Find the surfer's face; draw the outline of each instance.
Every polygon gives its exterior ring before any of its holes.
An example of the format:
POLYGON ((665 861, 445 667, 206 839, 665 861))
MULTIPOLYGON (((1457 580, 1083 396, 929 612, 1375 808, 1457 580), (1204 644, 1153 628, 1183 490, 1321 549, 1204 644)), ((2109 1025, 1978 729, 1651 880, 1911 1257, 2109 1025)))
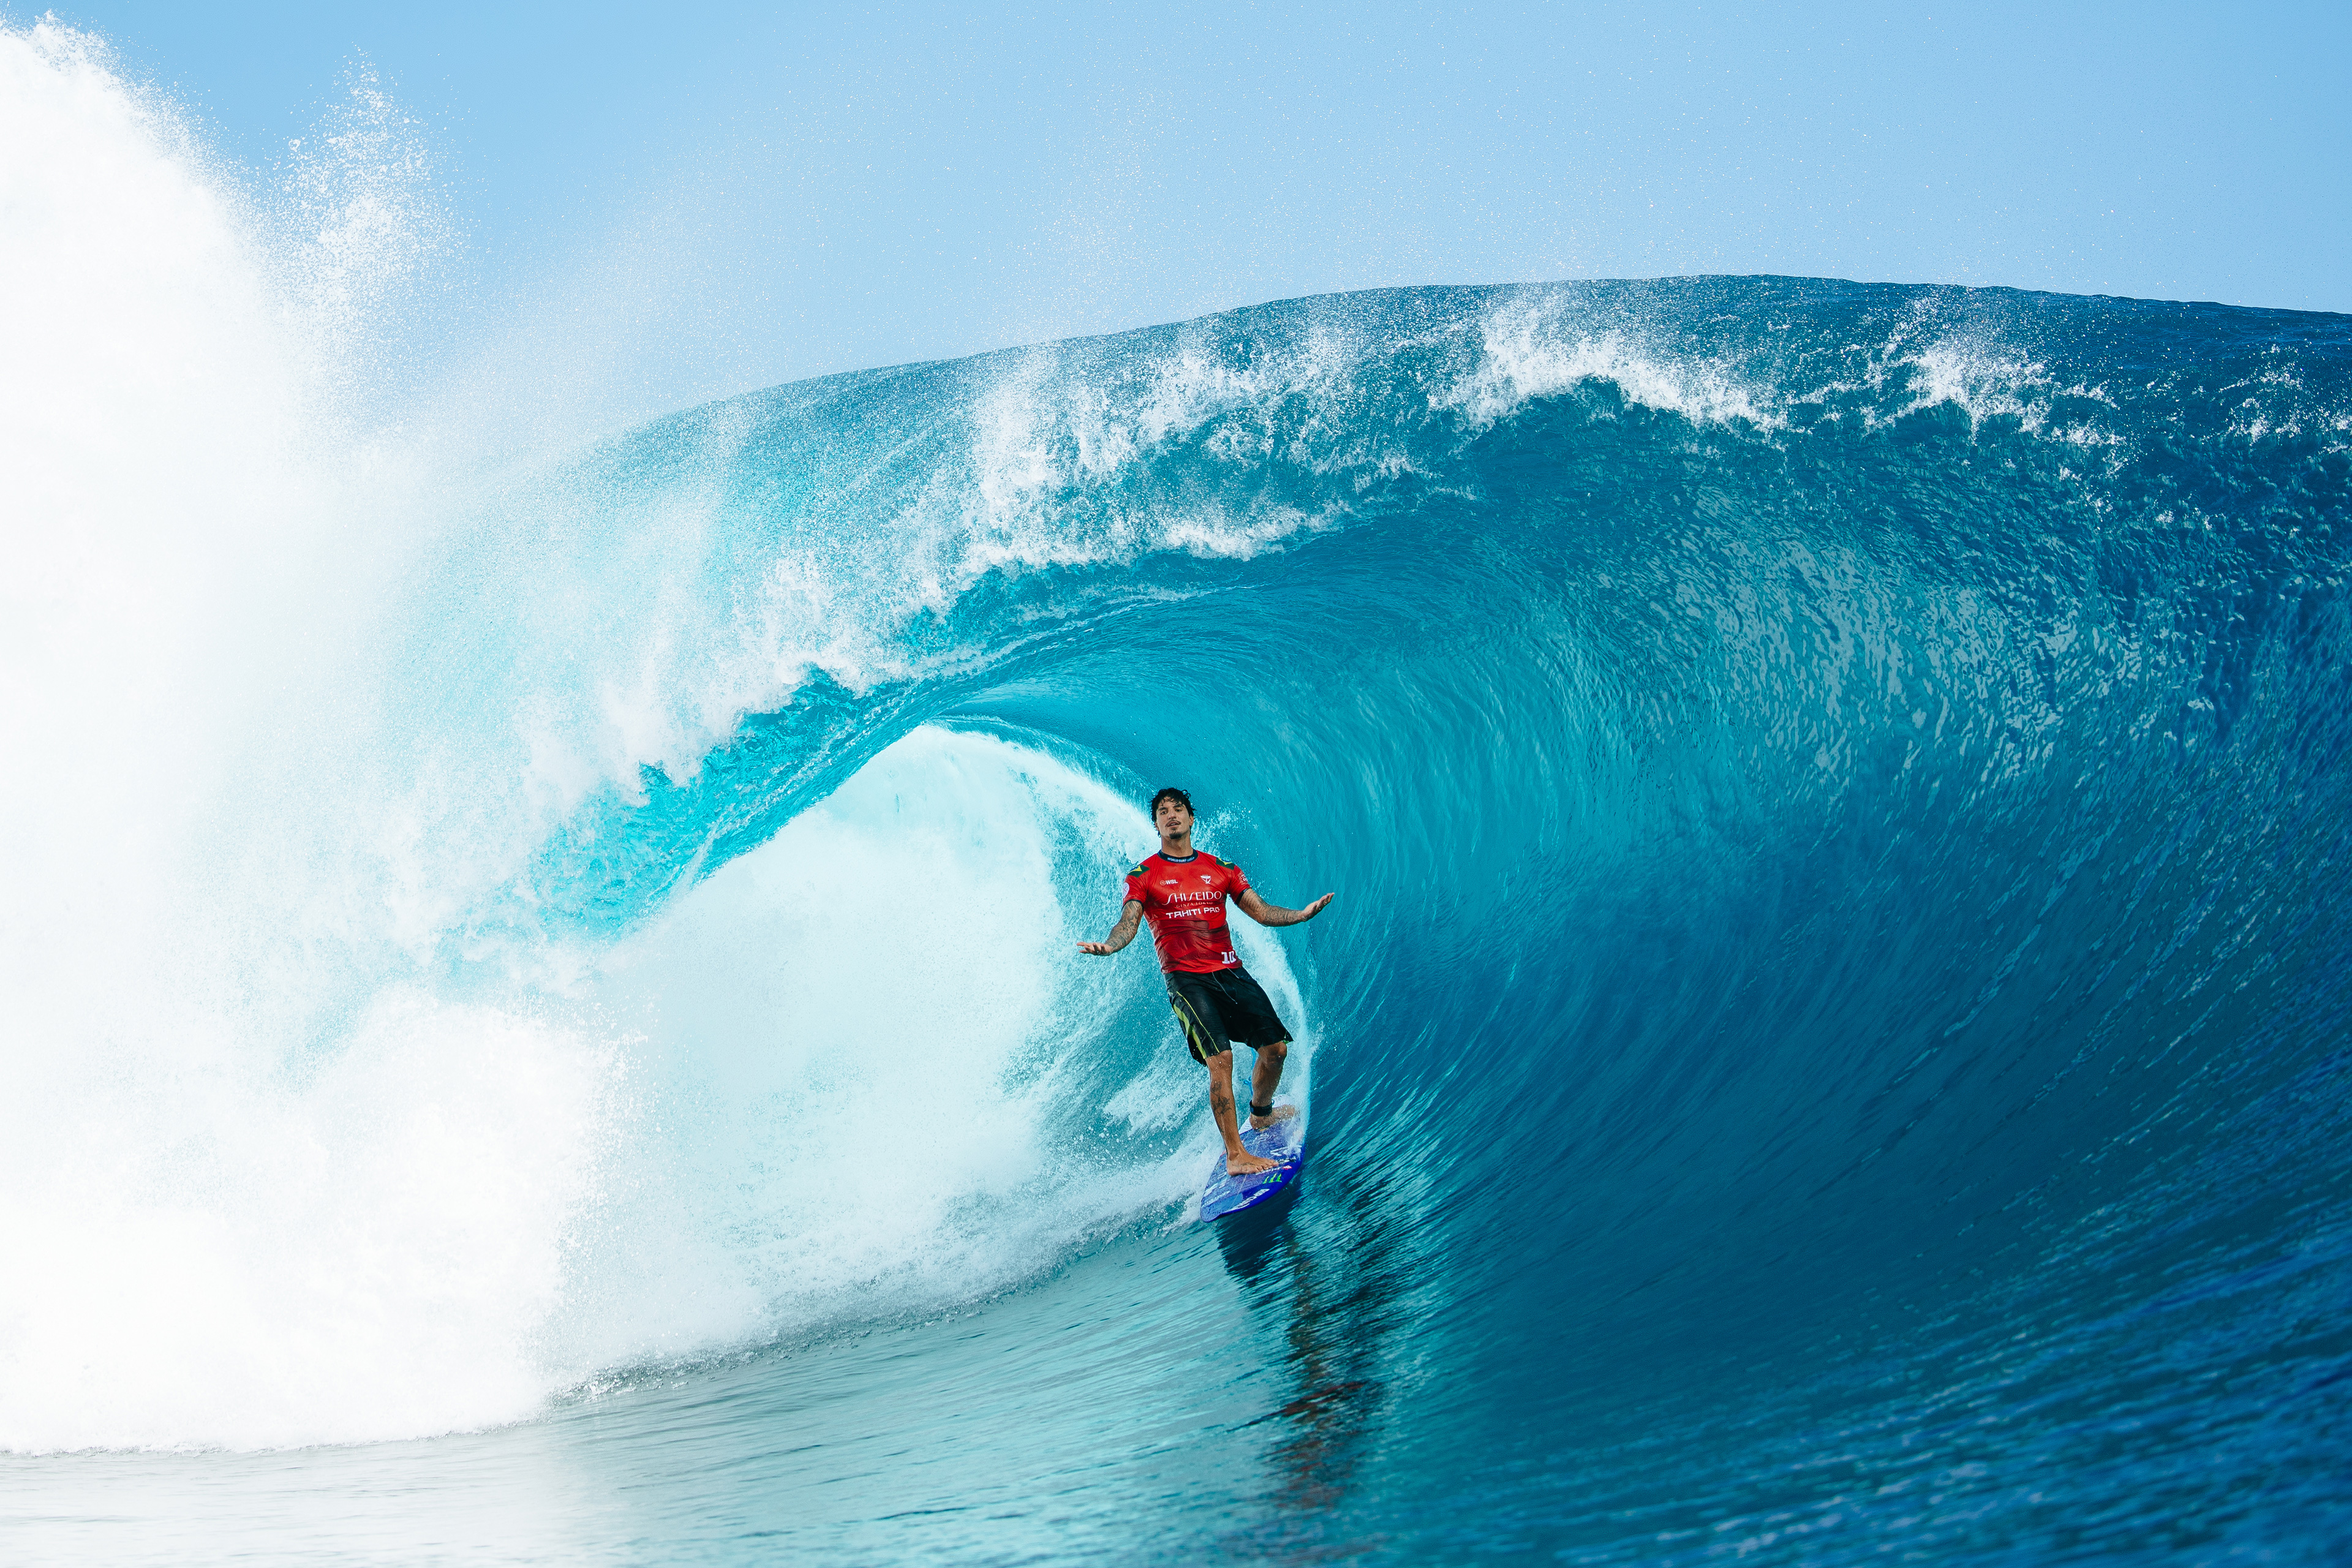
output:
POLYGON ((1192 823, 1192 813, 1180 802, 1171 799, 1162 801, 1155 810, 1155 826, 1163 837, 1178 837, 1188 834, 1192 823))

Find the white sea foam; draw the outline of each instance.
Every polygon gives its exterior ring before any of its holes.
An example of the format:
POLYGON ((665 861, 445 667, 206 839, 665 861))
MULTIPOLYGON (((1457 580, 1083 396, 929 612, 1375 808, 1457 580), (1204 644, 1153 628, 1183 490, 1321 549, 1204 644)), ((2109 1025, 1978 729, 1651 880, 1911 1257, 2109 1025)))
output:
POLYGON ((701 475, 656 499, 522 496, 481 509, 472 457, 386 456, 342 367, 351 327, 440 242, 402 227, 423 211, 400 134, 346 136, 335 154, 399 166, 311 181, 312 206, 247 197, 211 170, 168 108, 126 88, 89 40, 49 25, 0 32, 0 197, 13 226, 0 266, 12 373, 0 386, 0 467, 10 475, 0 695, 14 763, 0 778, 0 1447, 281 1445, 429 1433, 526 1416, 549 1392, 618 1363, 677 1354, 856 1310, 886 1312, 992 1288, 1186 1184, 1171 1140, 1070 1154, 1064 1113, 1115 1095, 1141 1132, 1188 1125, 1150 1039, 1104 1041, 1105 991, 1149 992, 1148 960, 1081 967, 1064 943, 1103 921, 1109 869, 1144 841, 1140 813, 1068 769, 996 741, 924 732, 614 954, 483 924, 484 901, 519 886, 547 835, 601 791, 635 789, 643 764, 685 778, 746 711, 772 707, 814 668, 855 683, 888 668, 888 532, 845 556, 819 540, 783 541, 767 571, 739 572, 717 522, 737 426, 710 422, 701 475), (974 901, 1002 906, 966 959, 974 901), (307 211, 323 226, 307 249, 283 226, 307 211))
POLYGON ((1038 348, 1012 358, 971 405, 963 463, 949 468, 895 520, 921 607, 940 611, 984 575, 1133 560, 1157 550, 1242 560, 1339 521, 1341 512, 1269 502, 1233 505, 1196 497, 1171 506, 1161 496, 1139 505, 1120 494, 1120 480, 1188 437, 1213 461, 1256 465, 1276 453, 1309 469, 1378 462, 1382 454, 1320 450, 1281 427, 1281 412, 1292 399, 1313 407, 1332 401, 1360 360, 1362 350, 1331 332, 1309 332, 1295 344, 1265 352, 1245 368, 1195 341, 1196 326, 1159 354, 1109 372, 1088 363, 1084 345, 1038 348))
POLYGON ((1538 292, 1511 300, 1488 314, 1479 324, 1477 357, 1465 374, 1432 393, 1432 406, 1455 411, 1478 428, 1512 416, 1531 400, 1557 395, 1581 383, 1601 382, 1615 387, 1627 403, 1679 415, 1697 425, 1738 423, 1762 431, 1779 428, 1785 421, 1771 389, 1750 384, 1729 361, 1654 351, 1629 326, 1597 328, 1562 297, 1538 292))
MULTIPOLYGON (((602 1010, 642 1037, 633 1053, 659 1085, 660 1121, 614 1179, 615 1195, 583 1252, 581 1299, 565 1329, 596 1361, 694 1350, 683 1324, 714 1344, 808 1324, 850 1310, 909 1312, 988 1290, 1046 1266, 1075 1238, 1184 1194, 1208 1154, 1206 1142, 1147 1145, 1101 1136, 1095 1108, 1110 1100, 1127 1124, 1149 1131, 1202 1121, 1199 1074, 1159 1070, 1177 1059, 1141 954, 1105 963, 1075 954, 1115 918, 1119 870, 1150 838, 1139 804, 1035 752, 986 736, 923 729, 898 742, 833 796, 706 880, 660 921, 604 958, 592 989, 602 1010), (681 1317, 681 1300, 714 1302, 708 1319, 681 1317)), ((1249 956, 1297 1012, 1297 992, 1277 946, 1261 938, 1249 956)))
POLYGON ((1914 371, 1909 398, 1875 422, 1890 422, 1937 405, 1949 405, 1966 413, 1973 427, 1997 417, 2014 417, 2025 430, 2038 434, 2048 421, 2053 377, 2044 364, 1970 333, 1938 339, 1903 355, 1897 362, 1914 371))
POLYGON ((570 1239, 597 1192, 601 1134, 617 1083, 618 1055, 508 1011, 448 1004, 394 987, 315 1065, 271 1063, 237 1037, 192 1061, 149 1039, 101 1065, 71 1033, 36 1042, 54 1058, 11 1116, 0 1239, 10 1258, 0 1321, 0 1447, 30 1449, 173 1445, 280 1446, 439 1431, 514 1418, 545 1393, 543 1328, 566 1294, 570 1239))
POLYGON ((335 700, 382 553, 349 502, 356 453, 320 308, 287 288, 300 269, 260 242, 275 220, 211 170, 168 107, 125 88, 92 40, 49 24, 0 33, 0 173, 12 240, 0 253, 11 374, 0 385, 0 468, 10 475, 5 718, 16 762, 0 779, 9 875, 1 896, 0 1251, 0 1442, 16 1447, 143 1443, 302 1441, 441 1427, 510 1414, 529 1382, 516 1357, 558 1285, 562 1225, 587 1191, 593 1130, 614 1067, 610 1048, 509 1010, 436 1001, 403 973, 381 865, 350 854, 371 803, 335 795, 367 770, 335 747, 353 728, 335 700))

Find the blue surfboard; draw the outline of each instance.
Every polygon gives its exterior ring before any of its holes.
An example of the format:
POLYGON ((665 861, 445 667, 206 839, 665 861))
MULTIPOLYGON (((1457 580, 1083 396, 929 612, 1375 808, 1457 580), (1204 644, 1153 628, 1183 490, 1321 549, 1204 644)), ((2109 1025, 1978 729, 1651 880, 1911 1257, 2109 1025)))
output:
POLYGON ((1250 1209, 1275 1198, 1296 1181, 1303 1164, 1305 1116, 1295 1115, 1263 1130, 1251 1130, 1244 1124, 1240 1136, 1246 1151, 1281 1163, 1275 1169, 1237 1178, 1227 1174, 1224 1155, 1220 1150, 1208 1173, 1201 1198, 1200 1220, 1206 1222, 1250 1209))

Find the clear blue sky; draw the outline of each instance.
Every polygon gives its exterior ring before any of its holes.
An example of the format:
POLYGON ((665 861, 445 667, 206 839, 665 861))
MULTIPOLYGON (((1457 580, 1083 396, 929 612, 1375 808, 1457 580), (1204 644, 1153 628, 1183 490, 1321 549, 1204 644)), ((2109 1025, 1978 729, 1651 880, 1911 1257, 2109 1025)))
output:
POLYGON ((607 343, 603 374, 625 366, 627 415, 798 376, 1171 320, 1269 299, 1392 284, 1722 272, 1967 282, 2352 311, 2352 5, 1412 6, 1233 5, 851 8, 210 5, 84 0, 55 14, 112 40, 125 67, 190 108, 226 157, 262 172, 340 97, 339 79, 362 58, 421 127, 463 244, 440 289, 461 335, 551 311, 607 343))

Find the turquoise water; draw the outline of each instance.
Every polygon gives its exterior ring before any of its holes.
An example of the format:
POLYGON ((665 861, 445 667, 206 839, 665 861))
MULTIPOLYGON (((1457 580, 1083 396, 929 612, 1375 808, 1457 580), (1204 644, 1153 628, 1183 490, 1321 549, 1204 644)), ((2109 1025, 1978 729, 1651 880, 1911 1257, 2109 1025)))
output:
MULTIPOLYGON (((46 517, 18 595, 12 844, 0 1359, 0 1521, 11 1562, 1433 1561, 2332 1560, 2352 1520, 2340 1458, 2352 1201, 2342 1135, 2347 986, 2345 527, 2352 488, 2352 335, 2339 317, 2006 292, 1729 279, 1391 292, 1281 303, 1143 332, 791 384, 690 411, 572 456, 465 467, 313 419, 299 375, 247 346, 166 413, 18 454, 46 517), (1297 1036, 1311 1156, 1298 1201, 1264 1224, 1187 1222, 1214 1138, 1147 958, 1086 962, 1168 781, 1201 803, 1202 839, 1282 903, 1339 894, 1312 926, 1243 937, 1297 1036)), ((136 295, 131 322, 236 323, 208 304, 136 295)))

